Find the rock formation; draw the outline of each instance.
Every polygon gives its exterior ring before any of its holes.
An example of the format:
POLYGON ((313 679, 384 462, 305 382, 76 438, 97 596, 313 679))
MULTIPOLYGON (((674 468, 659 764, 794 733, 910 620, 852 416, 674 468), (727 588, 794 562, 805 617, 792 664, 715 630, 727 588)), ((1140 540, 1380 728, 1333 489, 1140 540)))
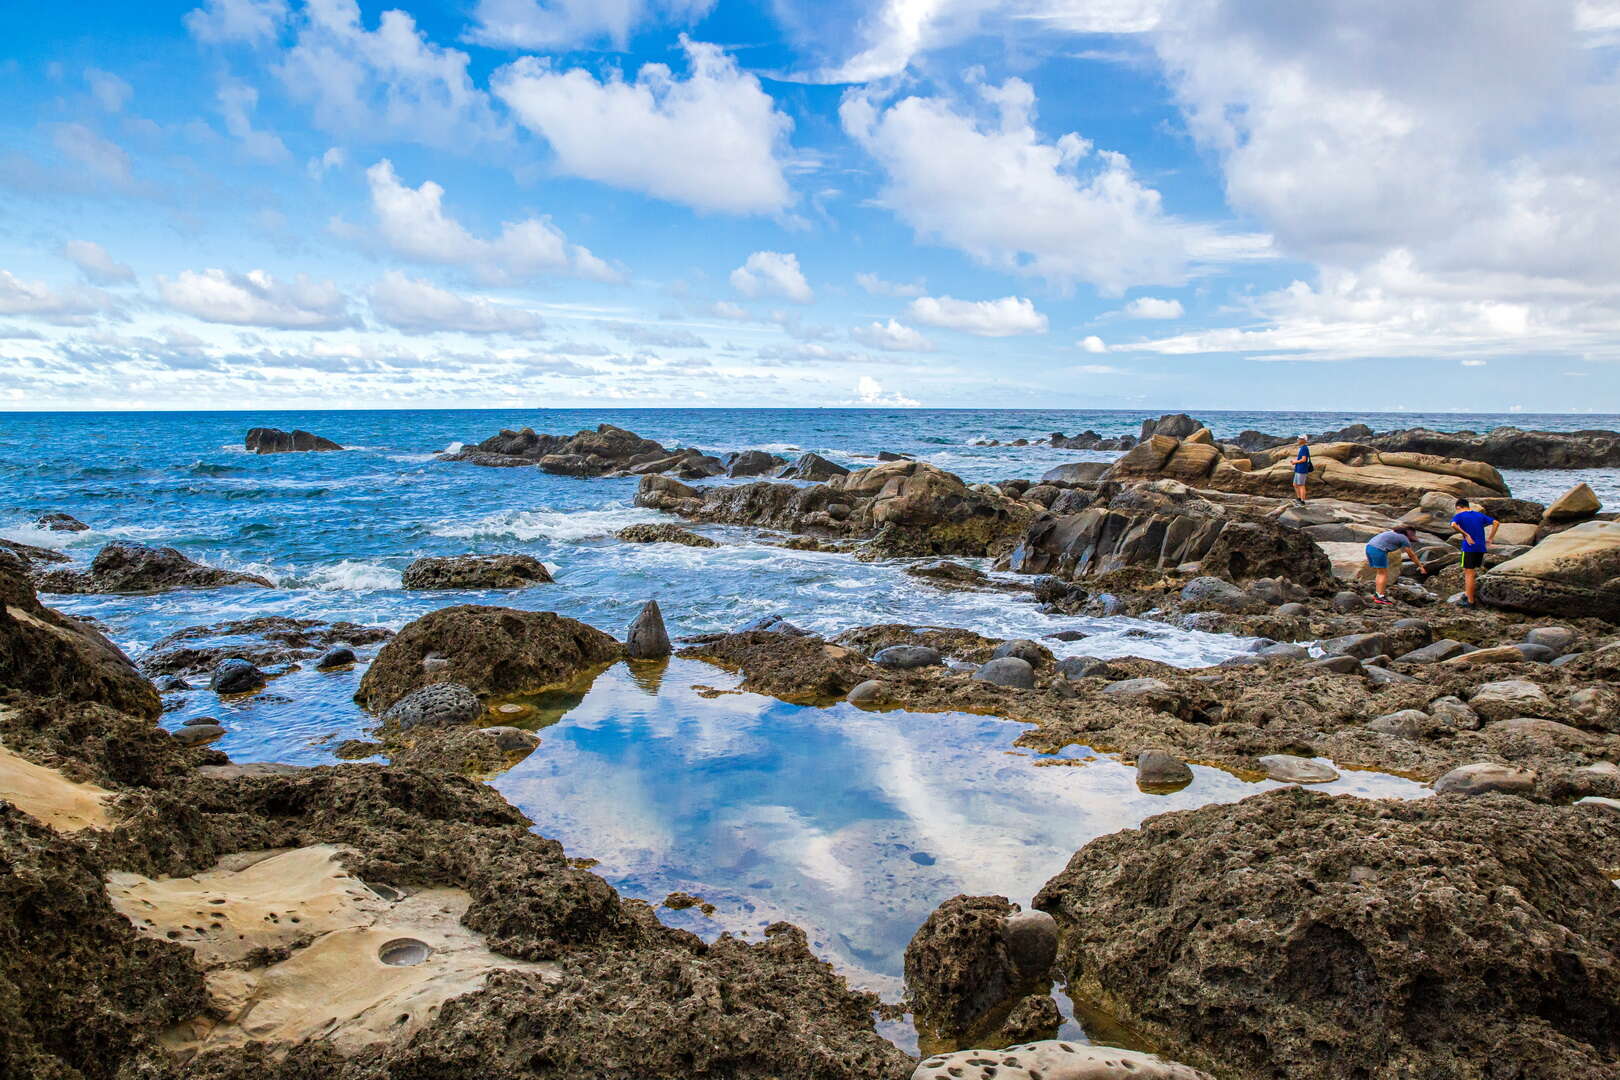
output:
POLYGON ((315 452, 338 451, 344 449, 341 445, 323 437, 301 430, 289 432, 277 429, 260 427, 251 429, 245 437, 244 444, 247 451, 258 454, 266 454, 296 452, 315 452))
POLYGON ((1595 617, 1620 623, 1620 522, 1587 521, 1543 540, 1527 552, 1489 570, 1480 577, 1480 599, 1487 604, 1513 610, 1564 617, 1595 617))
POLYGON ((472 555, 446 557, 425 557, 414 560, 402 574, 402 586, 407 589, 448 590, 522 589, 538 584, 552 583, 553 578, 542 562, 532 556, 520 554, 472 555))
MULTIPOLYGON (((1620 432, 1604 430, 1583 430, 1571 432, 1526 431, 1512 426, 1501 426, 1481 435, 1472 431, 1442 432, 1421 428, 1376 433, 1362 423, 1337 431, 1313 436, 1312 443, 1350 441, 1389 451, 1415 453, 1476 461, 1506 469, 1571 469, 1620 467, 1620 432)), ((1250 453, 1294 444, 1294 435, 1270 435, 1246 430, 1230 442, 1250 453)))
POLYGON ((540 435, 527 426, 517 431, 506 429, 476 445, 451 454, 440 454, 440 460, 466 462, 483 466, 510 467, 536 466, 549 473, 586 477, 661 473, 668 472, 694 479, 726 474, 725 464, 694 449, 672 449, 613 425, 603 424, 594 430, 585 429, 572 436, 540 435))
POLYGON ((180 629, 163 637, 138 656, 139 669, 150 677, 209 673, 224 659, 239 657, 261 667, 270 667, 318 658, 335 646, 360 646, 382 643, 394 633, 386 628, 345 622, 329 623, 319 620, 269 616, 180 629))
POLYGON ((214 568, 195 562, 171 547, 156 547, 128 541, 116 541, 105 546, 96 554, 87 571, 63 569, 40 573, 35 580, 41 592, 69 594, 98 593, 143 593, 182 589, 211 588, 241 585, 271 588, 274 584, 262 576, 214 568))

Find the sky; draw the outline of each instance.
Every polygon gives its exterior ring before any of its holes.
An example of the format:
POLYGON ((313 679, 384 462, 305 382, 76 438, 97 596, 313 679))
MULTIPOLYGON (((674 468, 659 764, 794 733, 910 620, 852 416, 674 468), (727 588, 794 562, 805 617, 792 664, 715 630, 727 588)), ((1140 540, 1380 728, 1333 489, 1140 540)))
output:
POLYGON ((1620 412, 1620 0, 463 0, 459 3, 272 0, 0 6, 0 394, 0 410, 663 406, 846 406, 1620 412))

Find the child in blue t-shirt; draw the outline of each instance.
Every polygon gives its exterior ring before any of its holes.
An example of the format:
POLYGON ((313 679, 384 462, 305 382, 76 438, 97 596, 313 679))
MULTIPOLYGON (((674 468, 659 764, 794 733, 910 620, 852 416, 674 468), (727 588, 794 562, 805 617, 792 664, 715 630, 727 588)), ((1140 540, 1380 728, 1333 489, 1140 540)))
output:
POLYGON ((1477 573, 1482 564, 1490 542, 1494 541, 1499 522, 1483 512, 1471 509, 1469 501, 1465 498, 1458 498, 1456 504, 1459 512, 1451 520, 1452 528, 1462 535, 1461 560, 1464 575, 1465 595, 1464 606, 1471 607, 1477 605, 1477 573))

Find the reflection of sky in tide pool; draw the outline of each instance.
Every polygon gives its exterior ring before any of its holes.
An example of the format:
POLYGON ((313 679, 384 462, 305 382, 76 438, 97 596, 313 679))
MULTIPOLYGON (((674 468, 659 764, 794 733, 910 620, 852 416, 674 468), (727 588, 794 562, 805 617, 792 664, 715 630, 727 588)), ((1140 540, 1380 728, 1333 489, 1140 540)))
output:
MULTIPOLYGON (((1245 782, 1217 769, 1196 766, 1193 784, 1171 795, 1145 795, 1134 786, 1134 769, 1074 747, 1055 759, 1013 748, 1022 724, 961 713, 866 712, 844 704, 819 710, 749 694, 700 695, 692 684, 732 685, 731 679, 702 663, 674 660, 660 681, 632 677, 624 664, 607 670, 563 721, 542 731, 543 745, 494 784, 572 855, 599 859, 598 872, 628 894, 658 903, 672 890, 691 892, 716 905, 714 916, 661 909, 663 919, 711 937, 722 930, 756 932, 779 918, 804 927, 818 953, 838 966, 857 985, 897 998, 904 946, 935 905, 955 894, 1002 894, 1023 905, 1084 843, 1162 812, 1233 800, 1279 785, 1245 782)), ((1321 790, 1381 796, 1419 796, 1427 790, 1417 783, 1373 773, 1349 773, 1321 790)))

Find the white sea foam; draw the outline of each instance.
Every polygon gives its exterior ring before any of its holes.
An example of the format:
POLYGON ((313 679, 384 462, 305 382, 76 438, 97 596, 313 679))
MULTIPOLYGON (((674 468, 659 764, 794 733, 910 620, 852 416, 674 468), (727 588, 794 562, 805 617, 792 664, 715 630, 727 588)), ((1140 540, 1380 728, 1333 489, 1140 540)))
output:
POLYGON ((455 454, 460 453, 465 447, 465 443, 458 441, 453 441, 446 446, 442 452, 446 454, 455 454))
POLYGON ((546 509, 505 511, 473 521, 444 521, 429 528, 434 535, 453 538, 480 539, 553 540, 564 543, 607 538, 628 525, 667 520, 655 512, 640 508, 616 507, 607 509, 560 511, 546 509))
POLYGON ((338 563, 317 567, 305 573, 284 577, 280 584, 290 588, 308 588, 323 591, 369 591, 401 589, 401 572, 378 563, 356 560, 343 560, 338 563))

